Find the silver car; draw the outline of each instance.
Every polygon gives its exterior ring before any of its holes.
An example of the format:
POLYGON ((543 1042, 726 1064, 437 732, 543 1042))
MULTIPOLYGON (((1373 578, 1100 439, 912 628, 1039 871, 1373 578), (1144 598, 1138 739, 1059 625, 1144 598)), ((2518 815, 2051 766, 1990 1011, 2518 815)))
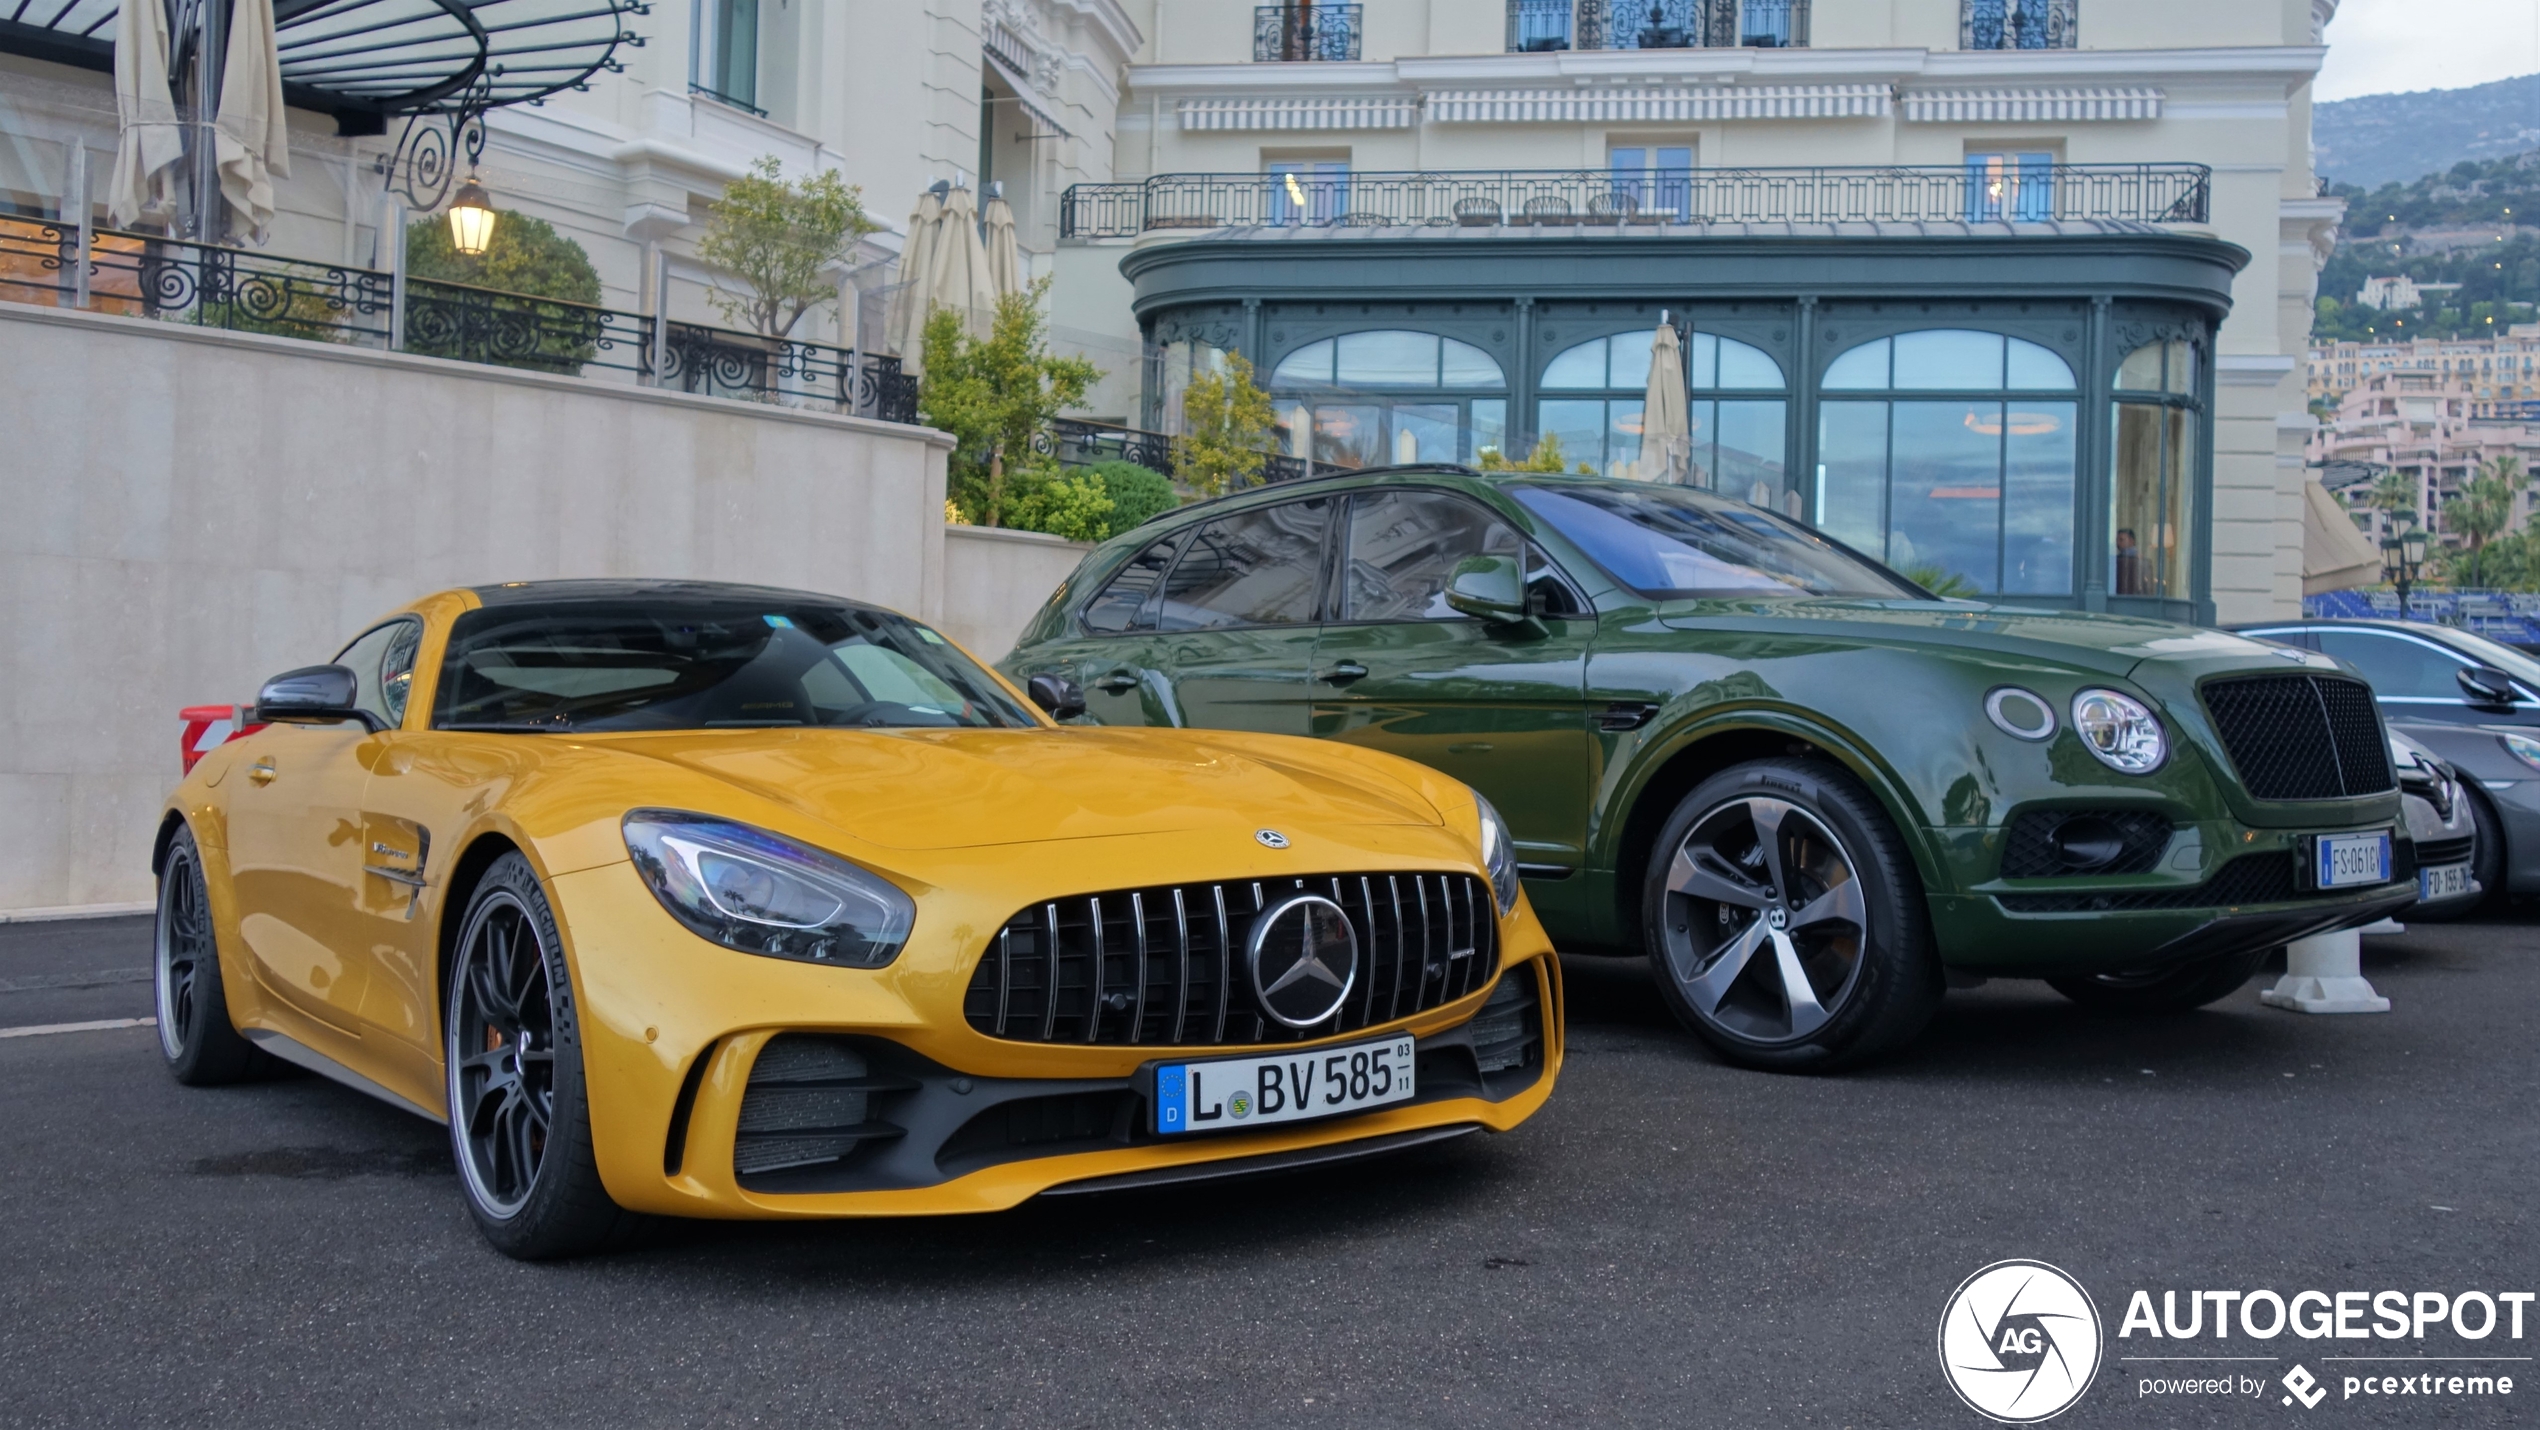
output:
POLYGON ((2402 912, 2404 920, 2443 921, 2460 918, 2478 906, 2485 891, 2474 873, 2479 865, 2477 842, 2479 827, 2473 802, 2454 769, 2426 746, 2407 735, 2392 730, 2390 740, 2394 768, 2398 772, 2407 835, 2414 849, 2420 903, 2402 912))

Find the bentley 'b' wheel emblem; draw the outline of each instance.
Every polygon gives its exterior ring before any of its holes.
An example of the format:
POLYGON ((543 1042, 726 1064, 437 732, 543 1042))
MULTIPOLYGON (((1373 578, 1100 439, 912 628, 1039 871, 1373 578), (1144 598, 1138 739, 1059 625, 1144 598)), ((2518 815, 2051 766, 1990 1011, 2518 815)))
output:
POLYGON ((1248 940, 1248 967, 1258 1003, 1270 1018, 1290 1028, 1307 1029, 1330 1020, 1341 1009, 1356 980, 1359 956, 1353 923, 1337 903, 1320 895, 1299 892, 1269 906, 1256 918, 1248 940))
POLYGON ((1265 847, 1275 850, 1287 849, 1290 844, 1289 839, 1277 830, 1264 828, 1256 831, 1254 838, 1265 847))

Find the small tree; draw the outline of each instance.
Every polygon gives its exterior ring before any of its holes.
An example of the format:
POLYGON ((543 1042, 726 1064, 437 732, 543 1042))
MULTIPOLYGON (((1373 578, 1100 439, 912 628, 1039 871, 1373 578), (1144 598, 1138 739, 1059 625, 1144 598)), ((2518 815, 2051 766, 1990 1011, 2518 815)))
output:
POLYGON ((2510 525, 2516 499, 2527 479, 2516 456, 2501 455, 2482 466, 2480 474, 2465 484, 2460 496, 2446 506, 2442 514, 2449 529, 2465 538, 2469 549, 2469 586, 2480 585, 2482 549, 2510 525))
MULTIPOLYGON (((1523 461, 1512 461, 1498 448, 1486 447, 1481 450, 1478 462, 1479 469, 1485 471, 1529 472, 1558 474, 1570 470, 1557 434, 1548 434, 1540 438, 1528 456, 1523 461)), ((1582 475, 1591 472, 1587 463, 1580 463, 1577 469, 1582 475)))
POLYGON ((1101 480, 1106 495, 1111 499, 1112 507, 1105 538, 1133 529, 1150 518, 1175 506, 1178 499, 1169 478, 1145 466, 1124 460, 1110 460, 1094 464, 1086 470, 1101 480))
POLYGON ((862 238, 881 227, 866 215, 858 190, 831 169, 792 183, 781 178, 781 162, 772 155, 756 160, 749 174, 729 182, 722 197, 710 205, 708 226, 696 249, 699 259, 734 276, 747 291, 735 293, 718 286, 709 299, 727 321, 769 337, 784 338, 808 311, 837 300, 836 283, 826 272, 845 260, 862 238))
POLYGON ((972 339, 957 312, 937 308, 928 318, 923 340, 927 359, 917 400, 923 420, 957 438, 949 475, 950 497, 967 517, 983 523, 1052 531, 1051 526, 1023 522, 1064 522, 1072 529, 1056 533, 1075 536, 1097 502, 1106 518, 1111 508, 1098 479, 1084 478, 1091 491, 1077 492, 1052 455, 1035 449, 1035 441, 1059 413, 1078 405, 1102 373, 1084 358, 1054 356, 1047 351, 1041 303, 1050 281, 1044 277, 1024 293, 1001 296, 989 338, 972 339), (1053 482, 1071 489, 1058 494, 1041 490, 1053 482))
POLYGON ((1185 484, 1210 497, 1256 479, 1266 462, 1276 414, 1269 398, 1252 380, 1253 367, 1242 356, 1229 354, 1226 370, 1196 376, 1185 391, 1183 402, 1184 431, 1174 439, 1172 450, 1176 476, 1185 484))

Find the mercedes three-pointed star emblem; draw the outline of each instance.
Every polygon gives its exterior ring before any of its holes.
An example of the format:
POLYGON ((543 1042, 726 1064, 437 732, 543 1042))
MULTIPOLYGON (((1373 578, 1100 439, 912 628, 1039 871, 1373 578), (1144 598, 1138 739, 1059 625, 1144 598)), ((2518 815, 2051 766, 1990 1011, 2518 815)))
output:
POLYGON ((1250 935, 1247 962, 1257 1000, 1269 1017, 1290 1028, 1306 1029, 1328 1021, 1338 1012, 1357 980, 1359 955, 1354 925, 1340 905, 1321 895, 1298 891, 1270 905, 1256 918, 1250 935))

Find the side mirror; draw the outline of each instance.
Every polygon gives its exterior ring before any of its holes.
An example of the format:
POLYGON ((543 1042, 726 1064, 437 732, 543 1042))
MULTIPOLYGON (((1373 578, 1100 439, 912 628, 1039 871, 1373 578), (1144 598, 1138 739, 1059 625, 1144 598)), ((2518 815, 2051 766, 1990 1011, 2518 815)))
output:
POLYGON ((352 670, 339 665, 321 665, 287 671, 268 680, 259 691, 254 718, 260 722, 323 723, 358 720, 370 728, 379 728, 371 715, 354 708, 359 684, 352 670))
POLYGON ((1478 556, 1465 559, 1451 571, 1444 594, 1447 605, 1457 612, 1487 621, 1504 623, 1522 621, 1529 615, 1521 563, 1515 558, 1503 556, 1478 556))
POLYGON ((1062 720, 1083 714, 1087 708, 1081 685, 1066 676, 1044 673, 1030 677, 1025 688, 1031 701, 1055 719, 1062 720))
POLYGON ((2475 666, 2461 668, 2456 673, 2457 682, 2471 703, 2504 708, 2518 703, 2520 697, 2507 673, 2492 667, 2475 666))

